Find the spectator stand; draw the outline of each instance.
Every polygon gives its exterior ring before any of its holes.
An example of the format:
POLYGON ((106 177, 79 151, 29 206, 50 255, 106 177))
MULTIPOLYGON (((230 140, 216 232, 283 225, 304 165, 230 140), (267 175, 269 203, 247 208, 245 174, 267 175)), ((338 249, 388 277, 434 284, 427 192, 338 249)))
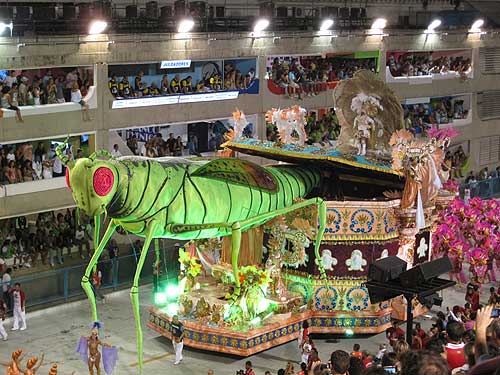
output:
POLYGON ((325 56, 272 56, 267 58, 266 67, 266 71, 267 85, 270 92, 276 95, 285 95, 294 96, 296 93, 300 99, 302 95, 315 95, 321 92, 334 89, 338 82, 344 79, 351 78, 356 71, 362 69, 366 69, 378 73, 379 69, 379 51, 363 51, 363 52, 335 54, 328 54, 325 56))
MULTIPOLYGON (((228 118, 209 122, 189 123, 170 125, 160 125, 145 127, 132 128, 117 130, 111 130, 109 138, 110 141, 109 148, 112 151, 114 144, 118 144, 121 155, 132 155, 152 157, 187 156, 210 156, 219 149, 220 145, 225 141, 224 136, 233 126, 233 118, 228 118), (175 150, 170 148, 170 134, 172 134, 174 139, 178 140, 179 147, 175 150)), ((253 138, 254 126, 257 120, 256 115, 250 115, 246 117, 248 124, 244 131, 245 136, 249 138, 253 138)))
POLYGON ((108 84, 111 93, 116 100, 112 104, 112 109, 189 103, 235 99, 241 94, 259 94, 259 83, 256 58, 248 58, 246 59, 238 59, 207 61, 174 60, 155 63, 134 65, 130 64, 122 65, 110 65, 109 70, 109 79, 108 84))
POLYGON ((426 131, 433 126, 440 128, 452 127, 461 127, 472 123, 472 93, 441 97, 432 97, 410 98, 405 99, 402 103, 403 111, 404 109, 405 128, 418 136, 426 136, 426 131))
MULTIPOLYGON (((10 92, 11 96, 15 99, 15 105, 20 109, 23 117, 36 115, 67 112, 81 110, 81 105, 71 102, 71 88, 75 82, 77 83, 84 100, 91 110, 97 108, 97 99, 96 88, 94 85, 95 78, 93 68, 89 67, 61 67, 45 68, 25 70, 4 70, 0 71, 0 89, 7 87, 11 87, 12 82, 7 79, 9 75, 16 77, 14 82, 18 85, 16 90, 10 92)), ((12 118, 16 116, 16 111, 5 108, 0 108, 0 118, 12 118)))
MULTIPOLYGON (((55 148, 66 138, 56 138, 32 141, 28 141, 14 144, 0 144, 0 187, 0 198, 5 197, 62 188, 66 186, 64 178, 64 166, 62 166, 62 176, 56 176, 57 170, 54 174, 54 166, 56 164, 55 148)), ((95 151, 95 145, 94 134, 86 134, 82 135, 71 136, 69 141, 71 146, 67 151, 69 158, 77 158, 87 156, 95 151)))
POLYGON ((386 55, 386 82, 393 83, 426 84, 431 83, 435 80, 450 79, 454 79, 458 78, 464 80, 473 79, 472 54, 472 50, 456 50, 454 51, 389 51, 386 55))

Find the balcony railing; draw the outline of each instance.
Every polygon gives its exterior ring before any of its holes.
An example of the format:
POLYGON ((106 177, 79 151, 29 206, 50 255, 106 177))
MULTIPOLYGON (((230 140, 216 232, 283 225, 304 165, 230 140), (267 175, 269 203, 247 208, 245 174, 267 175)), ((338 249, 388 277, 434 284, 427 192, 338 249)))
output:
POLYGON ((466 190, 469 190, 471 198, 475 197, 479 197, 483 199, 489 199, 497 197, 500 197, 500 177, 496 178, 490 178, 485 180, 463 184, 460 187, 459 191, 461 197, 464 197, 466 190))

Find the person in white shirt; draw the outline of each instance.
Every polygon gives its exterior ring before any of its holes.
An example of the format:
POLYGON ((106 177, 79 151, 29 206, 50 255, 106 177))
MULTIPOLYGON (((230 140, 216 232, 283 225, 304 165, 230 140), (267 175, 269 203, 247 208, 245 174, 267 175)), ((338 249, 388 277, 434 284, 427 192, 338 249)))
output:
POLYGON ((11 88, 13 83, 17 83, 17 79, 15 70, 11 70, 13 71, 10 71, 10 75, 5 79, 5 85, 11 88))
POLYGON ((53 177, 62 177, 63 175, 63 168, 61 160, 60 160, 58 156, 54 157, 52 163, 53 177))
POLYGON ((1 297, 0 299, 0 337, 1 337, 3 341, 7 341, 8 337, 8 335, 3 325, 3 323, 5 320, 7 312, 7 306, 3 299, 1 297))
POLYGON ((12 330, 14 331, 19 329, 22 331, 26 330, 27 326, 26 327, 25 308, 25 296, 24 292, 21 288, 20 283, 15 283, 14 288, 11 288, 9 292, 12 296, 13 302, 13 321, 14 319, 12 330), (19 328, 19 324, 21 321, 21 328, 19 328))
POLYGON ((113 146, 113 150, 111 152, 112 156, 117 157, 118 157, 122 156, 121 151, 120 153, 118 144, 114 144, 113 146))
POLYGON ((82 259, 86 259, 85 258, 83 254, 83 246, 87 247, 86 248, 87 256, 88 258, 90 255, 90 245, 88 239, 86 238, 85 225, 81 225, 76 229, 75 234, 75 246, 76 244, 79 250, 79 254, 82 259))
POLYGON ((7 268, 2 277, 2 285, 3 299, 6 304, 8 309, 10 309, 11 308, 10 297, 9 291, 11 286, 11 278, 10 274, 13 270, 11 268, 7 268))
POLYGON ((81 105, 83 113, 83 119, 86 121, 90 121, 89 111, 88 113, 89 108, 88 104, 84 101, 80 90, 77 82, 74 82, 73 87, 71 91, 71 102, 76 103, 81 105))

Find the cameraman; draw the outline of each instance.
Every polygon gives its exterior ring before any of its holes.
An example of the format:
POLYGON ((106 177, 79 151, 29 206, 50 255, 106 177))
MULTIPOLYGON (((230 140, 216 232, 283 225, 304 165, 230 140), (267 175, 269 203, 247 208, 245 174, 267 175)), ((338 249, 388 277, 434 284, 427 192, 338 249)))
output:
POLYGON ((245 375, 255 375, 255 373, 252 367, 252 362, 250 361, 246 361, 245 366, 246 372, 245 370, 245 375))

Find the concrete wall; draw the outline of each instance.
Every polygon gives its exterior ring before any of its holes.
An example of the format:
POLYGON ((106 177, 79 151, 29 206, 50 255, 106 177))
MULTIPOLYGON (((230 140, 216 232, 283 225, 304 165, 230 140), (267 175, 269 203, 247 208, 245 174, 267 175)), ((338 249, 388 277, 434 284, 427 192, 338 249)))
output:
MULTIPOLYGON (((193 34, 188 39, 178 40, 175 35, 162 34, 132 35, 115 35, 92 37, 71 37, 27 39, 12 41, 6 38, 0 42, 0 65, 1 69, 93 65, 95 73, 96 95, 96 108, 91 110, 92 121, 84 121, 80 110, 27 116, 24 124, 17 124, 14 118, 0 119, 0 143, 13 143, 25 139, 33 139, 79 133, 96 132, 96 148, 108 147, 109 130, 129 127, 184 122, 191 122, 229 117, 236 106, 248 114, 258 114, 256 134, 265 134, 263 114, 268 108, 292 105, 294 101, 269 93, 264 77, 266 56, 281 55, 314 55, 338 52, 371 51, 380 50, 381 79, 385 78, 386 51, 397 50, 419 50, 472 49, 473 59, 473 78, 464 82, 458 79, 438 80, 428 84, 412 85, 405 83, 391 83, 392 87, 400 98, 431 97, 467 93, 472 93, 473 120, 471 125, 458 128, 460 135, 457 141, 471 140, 472 169, 478 171, 479 138, 500 134, 500 120, 480 121, 477 116, 476 103, 476 94, 481 91, 497 89, 500 85, 500 75, 482 75, 479 68, 479 47, 500 47, 498 32, 484 35, 468 34, 464 31, 453 31, 446 35, 427 35, 402 31, 391 31, 389 36, 367 36, 361 32, 319 37, 311 33, 299 32, 267 34, 264 38, 251 38, 248 33, 234 34, 193 34), (220 59, 238 57, 258 57, 260 88, 260 95, 242 94, 236 100, 124 109, 111 109, 113 98, 107 88, 108 64, 157 62, 163 60, 192 59, 220 59)), ((15 210, 9 201, 17 197, 0 198, 0 218, 7 212, 21 213, 32 210, 31 199, 16 200, 15 210)), ((333 106, 331 90, 314 97, 305 99, 299 103, 308 109, 321 108, 333 106)), ((58 190, 39 193, 44 207, 68 204, 67 196, 58 201, 60 194, 58 190)))

